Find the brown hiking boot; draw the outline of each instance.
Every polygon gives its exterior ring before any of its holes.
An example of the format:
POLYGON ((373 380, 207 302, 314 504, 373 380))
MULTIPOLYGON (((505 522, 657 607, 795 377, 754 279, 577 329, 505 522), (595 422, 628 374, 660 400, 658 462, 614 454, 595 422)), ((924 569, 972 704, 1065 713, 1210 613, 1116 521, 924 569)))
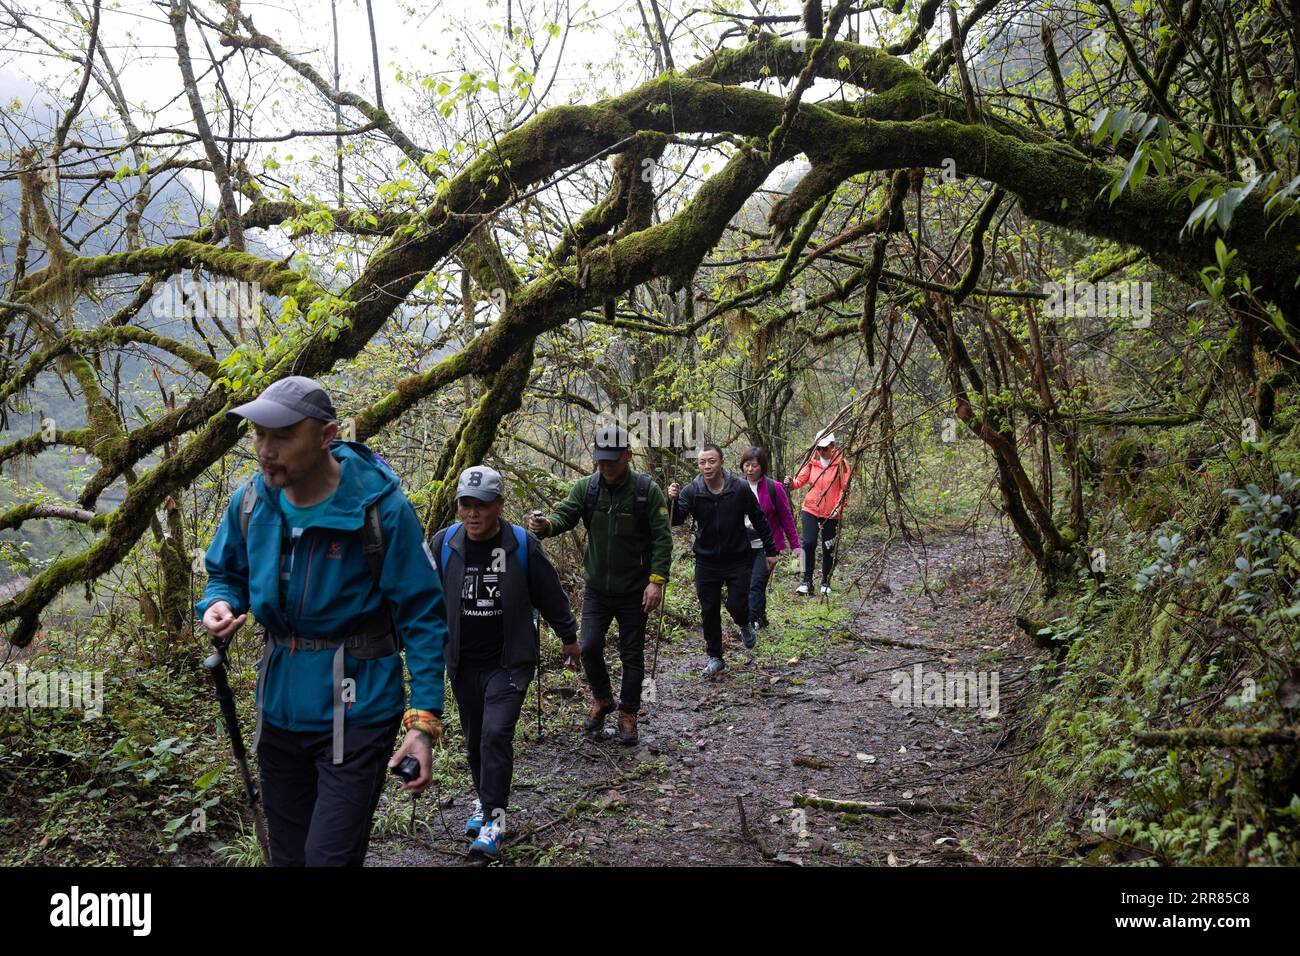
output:
POLYGON ((593 700, 588 716, 584 718, 584 728, 587 733, 592 735, 599 734, 603 729, 606 715, 614 710, 614 702, 611 698, 593 700))
POLYGON ((629 746, 637 744, 638 740, 637 725, 637 714, 620 711, 618 719, 618 739, 621 744, 629 746))

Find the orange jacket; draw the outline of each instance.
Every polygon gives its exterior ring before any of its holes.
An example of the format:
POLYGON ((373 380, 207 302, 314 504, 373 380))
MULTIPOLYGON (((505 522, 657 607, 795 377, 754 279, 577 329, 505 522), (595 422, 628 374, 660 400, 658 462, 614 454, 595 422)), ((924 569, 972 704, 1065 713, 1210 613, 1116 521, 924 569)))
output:
POLYGON ((793 490, 809 484, 809 490, 803 499, 802 510, 818 518, 838 518, 841 504, 851 473, 851 468, 838 449, 834 452, 827 467, 821 466, 819 454, 815 450, 793 479, 790 486, 793 490))

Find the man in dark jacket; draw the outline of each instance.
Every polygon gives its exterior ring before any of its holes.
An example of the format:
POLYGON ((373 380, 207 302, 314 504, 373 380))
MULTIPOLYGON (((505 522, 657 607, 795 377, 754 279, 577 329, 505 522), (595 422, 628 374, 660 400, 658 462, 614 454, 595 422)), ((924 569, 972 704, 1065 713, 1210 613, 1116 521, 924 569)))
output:
POLYGON ((683 489, 675 482, 669 486, 668 497, 672 505, 672 525, 682 524, 689 515, 696 520, 694 551, 696 561, 695 580, 709 660, 702 674, 712 678, 724 669, 721 618, 721 593, 724 582, 727 588, 727 611, 740 629, 745 645, 753 646, 748 609, 750 579, 754 563, 749 530, 745 523, 746 516, 761 539, 769 571, 778 562, 777 553, 769 525, 758 501, 744 480, 726 471, 722 466, 722 451, 716 444, 705 444, 697 456, 700 474, 683 489))
POLYGON ((564 533, 583 521, 588 531, 584 562, 585 583, 582 616, 582 660, 594 700, 583 727, 593 735, 602 730, 605 718, 614 708, 611 684, 604 658, 606 632, 614 619, 618 621, 620 658, 622 663, 618 739, 627 746, 638 742, 637 722, 645 671, 644 654, 647 617, 661 602, 671 565, 672 545, 666 497, 655 482, 631 469, 632 452, 627 432, 613 425, 598 429, 593 455, 598 471, 575 482, 568 495, 548 517, 531 517, 527 527, 541 537, 564 533))
POLYGON ((534 535, 501 519, 504 500, 500 474, 480 464, 462 472, 456 489, 460 522, 438 532, 430 545, 445 581, 448 631, 446 659, 478 798, 464 831, 473 839, 469 854, 490 859, 499 856, 513 769, 513 740, 525 695, 541 650, 532 610, 536 608, 560 637, 565 654, 577 660, 577 625, 559 578, 534 535))
POLYGON ((444 686, 443 644, 446 631, 441 583, 425 543, 423 530, 395 475, 365 445, 337 440, 338 424, 329 396, 314 380, 294 375, 271 384, 259 398, 226 414, 253 422, 253 445, 261 471, 234 495, 206 555, 207 584, 195 610, 216 640, 229 641, 253 612, 267 639, 255 696, 258 718, 254 741, 274 866, 360 866, 365 858, 373 815, 389 768, 409 754, 419 762, 421 774, 403 787, 416 795, 429 785, 431 746, 440 737, 444 686), (372 519, 380 525, 378 560, 366 557, 367 525, 372 519), (405 711, 401 648, 410 674, 410 708, 405 711), (396 753, 393 744, 400 723, 407 733, 396 753))

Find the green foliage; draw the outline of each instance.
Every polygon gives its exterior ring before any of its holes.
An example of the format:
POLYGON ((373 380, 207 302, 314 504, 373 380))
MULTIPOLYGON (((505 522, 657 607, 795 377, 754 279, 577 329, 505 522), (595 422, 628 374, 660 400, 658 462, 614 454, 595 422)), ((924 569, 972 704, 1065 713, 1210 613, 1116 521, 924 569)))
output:
MULTIPOLYGON (((1294 747, 1256 752, 1232 747, 1171 749, 1138 745, 1135 733, 1158 727, 1268 727, 1287 722, 1281 705, 1296 650, 1295 618, 1300 610, 1300 576, 1281 572, 1289 563, 1298 482, 1286 471, 1266 481, 1222 490, 1233 506, 1226 522, 1212 524, 1213 503, 1158 524, 1147 533, 1110 536, 1108 578, 1132 582, 1126 589, 1083 573, 1069 596, 1069 611, 1044 628, 1041 635, 1064 649, 1063 655, 1036 666, 1043 691, 1034 710, 1039 743, 1021 767, 1031 800, 1063 823, 1038 833, 1039 846, 1053 855, 1087 851, 1087 862, 1172 865, 1293 864, 1300 860, 1294 747)), ((1166 497, 1166 516, 1174 503, 1166 497)))

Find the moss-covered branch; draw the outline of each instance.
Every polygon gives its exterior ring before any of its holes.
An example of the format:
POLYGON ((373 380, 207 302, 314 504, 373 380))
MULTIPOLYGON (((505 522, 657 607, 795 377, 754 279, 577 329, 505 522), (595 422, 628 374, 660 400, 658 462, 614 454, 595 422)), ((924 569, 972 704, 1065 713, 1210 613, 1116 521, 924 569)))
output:
POLYGON ((1300 741, 1300 736, 1294 728, 1233 727, 1229 728, 1182 728, 1141 732, 1135 734, 1134 740, 1142 745, 1168 747, 1174 749, 1212 748, 1248 748, 1293 745, 1300 741))

